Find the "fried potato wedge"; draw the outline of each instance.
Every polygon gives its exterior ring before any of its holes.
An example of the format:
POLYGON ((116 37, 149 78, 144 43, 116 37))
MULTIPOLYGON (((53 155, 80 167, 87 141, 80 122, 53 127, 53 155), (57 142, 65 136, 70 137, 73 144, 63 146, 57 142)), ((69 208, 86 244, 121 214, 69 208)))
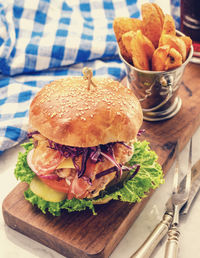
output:
POLYGON ((113 27, 117 41, 119 42, 121 39, 123 34, 130 31, 136 31, 140 29, 142 29, 142 21, 138 19, 134 18, 124 17, 118 17, 114 19, 113 23, 113 27))
POLYGON ((126 50, 126 48, 123 43, 122 39, 122 35, 130 31, 137 31, 138 29, 142 29, 142 21, 138 19, 134 18, 122 17, 118 17, 114 19, 113 23, 113 27, 116 38, 122 55, 125 59, 127 62, 132 63, 132 57, 131 53, 126 50))
POLYGON ((132 53, 127 51, 126 48, 126 46, 124 45, 122 40, 121 39, 118 43, 118 44, 120 51, 120 52, 123 57, 128 63, 132 64, 132 53))
POLYGON ((161 15, 162 10, 160 8, 158 12, 157 10, 159 9, 154 5, 150 3, 146 3, 142 5, 141 9, 143 25, 143 32, 145 36, 149 39, 150 39, 154 46, 155 47, 157 47, 162 32, 163 22, 162 13, 161 15))
POLYGON ((185 61, 187 53, 186 45, 185 43, 180 37, 172 35, 162 34, 162 35, 159 42, 159 46, 168 45, 172 48, 176 49, 181 55, 184 63, 184 61, 185 61))
POLYGON ((180 39, 182 39, 184 42, 186 46, 186 50, 187 56, 189 52, 192 44, 192 39, 190 37, 186 36, 181 36, 180 39))
POLYGON ((183 63, 182 61, 182 57, 180 53, 175 49, 173 48, 171 48, 168 55, 167 59, 165 63, 165 71, 179 67, 183 63))
POLYGON ((127 59, 125 60, 130 59, 132 63, 132 55, 131 42, 134 37, 135 37, 136 33, 137 32, 130 31, 125 33, 122 36, 122 41, 123 45, 125 48, 127 53, 125 59, 127 59))
POLYGON ((149 60, 152 59, 153 54, 155 50, 155 48, 153 44, 147 37, 142 34, 141 30, 138 30, 136 34, 137 34, 136 36, 141 43, 143 47, 145 54, 146 52, 147 57, 149 60))
POLYGON ((142 46, 139 41, 135 38, 132 39, 131 43, 132 53, 133 53, 132 57, 133 63, 135 67, 140 69, 143 70, 149 70, 149 68, 150 68, 148 59, 144 51, 142 46))
MULTIPOLYGON (((132 49, 132 46, 131 42, 133 38, 137 38, 135 39, 137 40, 139 45, 143 48, 144 53, 149 61, 152 57, 155 50, 155 49, 151 41, 146 37, 142 34, 141 30, 139 30, 136 32, 131 31, 126 33, 122 35, 122 40, 124 47, 125 45, 126 50, 128 53, 128 58, 129 58, 135 55, 135 54, 132 49)), ((139 60, 138 62, 135 63, 139 63, 139 60)), ((146 63, 145 61, 144 63, 146 63)), ((137 68, 139 68, 138 66, 137 68)), ((140 68, 141 70, 141 67, 140 68)), ((145 67, 144 68, 145 70, 145 67)))
POLYGON ((152 4, 155 8, 157 12, 158 17, 159 16, 161 23, 162 25, 164 22, 164 20, 165 16, 162 10, 156 3, 152 3, 152 4))
POLYGON ((169 45, 165 45, 165 46, 160 47, 155 50, 152 58, 152 70, 155 71, 164 71, 165 69, 165 62, 169 53, 170 49, 170 46, 169 45))
POLYGON ((138 30, 133 36, 131 41, 130 48, 132 52, 132 58, 134 66, 142 70, 149 70, 151 66, 151 59, 155 50, 155 49, 151 41, 146 37, 142 34, 141 30, 138 30))
POLYGON ((182 57, 181 55, 176 49, 172 48, 168 45, 164 45, 156 49, 153 55, 152 60, 152 70, 155 71, 166 71, 177 67, 181 65, 182 63, 182 57))
POLYGON ((175 36, 176 34, 175 23, 173 17, 170 15, 166 14, 164 18, 163 28, 162 30, 162 34, 172 35, 175 36))

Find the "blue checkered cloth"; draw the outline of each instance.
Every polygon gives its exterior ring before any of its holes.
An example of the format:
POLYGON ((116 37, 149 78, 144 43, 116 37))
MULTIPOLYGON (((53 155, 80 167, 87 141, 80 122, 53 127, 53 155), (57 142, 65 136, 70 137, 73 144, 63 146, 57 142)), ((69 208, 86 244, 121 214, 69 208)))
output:
POLYGON ((53 80, 61 78, 70 75, 81 75, 82 67, 87 66, 92 68, 94 75, 105 75, 119 80, 125 76, 125 72, 124 67, 119 59, 117 52, 117 45, 112 26, 114 18, 121 16, 138 18, 140 15, 138 6, 139 0, 44 0, 0 0, 0 112, 0 153, 25 139, 28 127, 28 112, 30 103, 35 94, 46 84, 53 80))
POLYGON ((171 6, 170 4, 171 10, 171 14, 173 17, 175 21, 175 25, 177 30, 180 30, 180 1, 182 0, 171 0, 171 6))
POLYGON ((109 0, 36 0, 32 1, 28 0, 0 0, 0 91, 0 153, 25 139, 28 126, 28 111, 30 103, 37 91, 47 83, 53 80, 70 75, 81 75, 81 71, 84 66, 92 67, 94 75, 103 75, 110 76, 116 79, 122 78, 125 74, 123 67, 117 55, 117 46, 112 26, 114 17, 121 16, 139 17, 139 12, 136 4, 136 0, 117 0, 113 1, 109 0))

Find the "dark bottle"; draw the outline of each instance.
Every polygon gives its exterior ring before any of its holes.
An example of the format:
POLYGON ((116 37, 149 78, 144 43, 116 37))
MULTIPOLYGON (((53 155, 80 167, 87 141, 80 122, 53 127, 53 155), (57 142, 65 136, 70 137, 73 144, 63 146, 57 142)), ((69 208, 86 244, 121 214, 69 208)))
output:
POLYGON ((200 0, 181 0, 181 31, 186 35, 190 36, 193 42, 194 52, 194 57, 196 57, 198 63, 200 63, 200 0))

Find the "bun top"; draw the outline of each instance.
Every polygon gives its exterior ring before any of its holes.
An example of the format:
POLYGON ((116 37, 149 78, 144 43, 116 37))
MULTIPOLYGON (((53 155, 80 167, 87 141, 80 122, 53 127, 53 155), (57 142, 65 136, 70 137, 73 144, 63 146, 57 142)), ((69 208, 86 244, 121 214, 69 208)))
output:
POLYGON ((29 117, 30 126, 52 141, 60 144, 79 147, 90 147, 111 142, 123 141, 127 142, 135 138, 142 123, 143 118, 142 111, 140 104, 133 92, 118 82, 111 79, 93 77, 92 80, 96 86, 92 85, 88 90, 88 81, 82 77, 68 77, 63 79, 51 82, 39 91, 31 103, 29 117))

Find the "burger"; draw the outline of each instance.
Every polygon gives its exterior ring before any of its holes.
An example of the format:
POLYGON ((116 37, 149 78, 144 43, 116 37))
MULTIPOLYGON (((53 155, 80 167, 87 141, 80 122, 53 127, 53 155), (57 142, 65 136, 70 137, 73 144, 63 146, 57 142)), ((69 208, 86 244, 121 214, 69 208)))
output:
POLYGON ((38 206, 44 213, 49 212, 54 215, 60 215, 61 210, 74 211, 80 211, 89 208, 95 213, 95 205, 105 203, 111 200, 119 200, 129 202, 136 202, 141 200, 151 188, 155 188, 164 181, 161 167, 157 162, 157 155, 149 148, 149 144, 145 141, 138 141, 137 139, 141 132, 140 128, 143 120, 142 110, 138 100, 132 91, 113 79, 93 77, 76 77, 69 77, 52 82, 42 88, 35 96, 30 106, 29 119, 29 129, 28 136, 31 140, 23 144, 26 150, 24 153, 19 153, 18 160, 15 171, 16 178, 28 183, 29 187, 24 194, 26 199, 34 205, 38 206))

